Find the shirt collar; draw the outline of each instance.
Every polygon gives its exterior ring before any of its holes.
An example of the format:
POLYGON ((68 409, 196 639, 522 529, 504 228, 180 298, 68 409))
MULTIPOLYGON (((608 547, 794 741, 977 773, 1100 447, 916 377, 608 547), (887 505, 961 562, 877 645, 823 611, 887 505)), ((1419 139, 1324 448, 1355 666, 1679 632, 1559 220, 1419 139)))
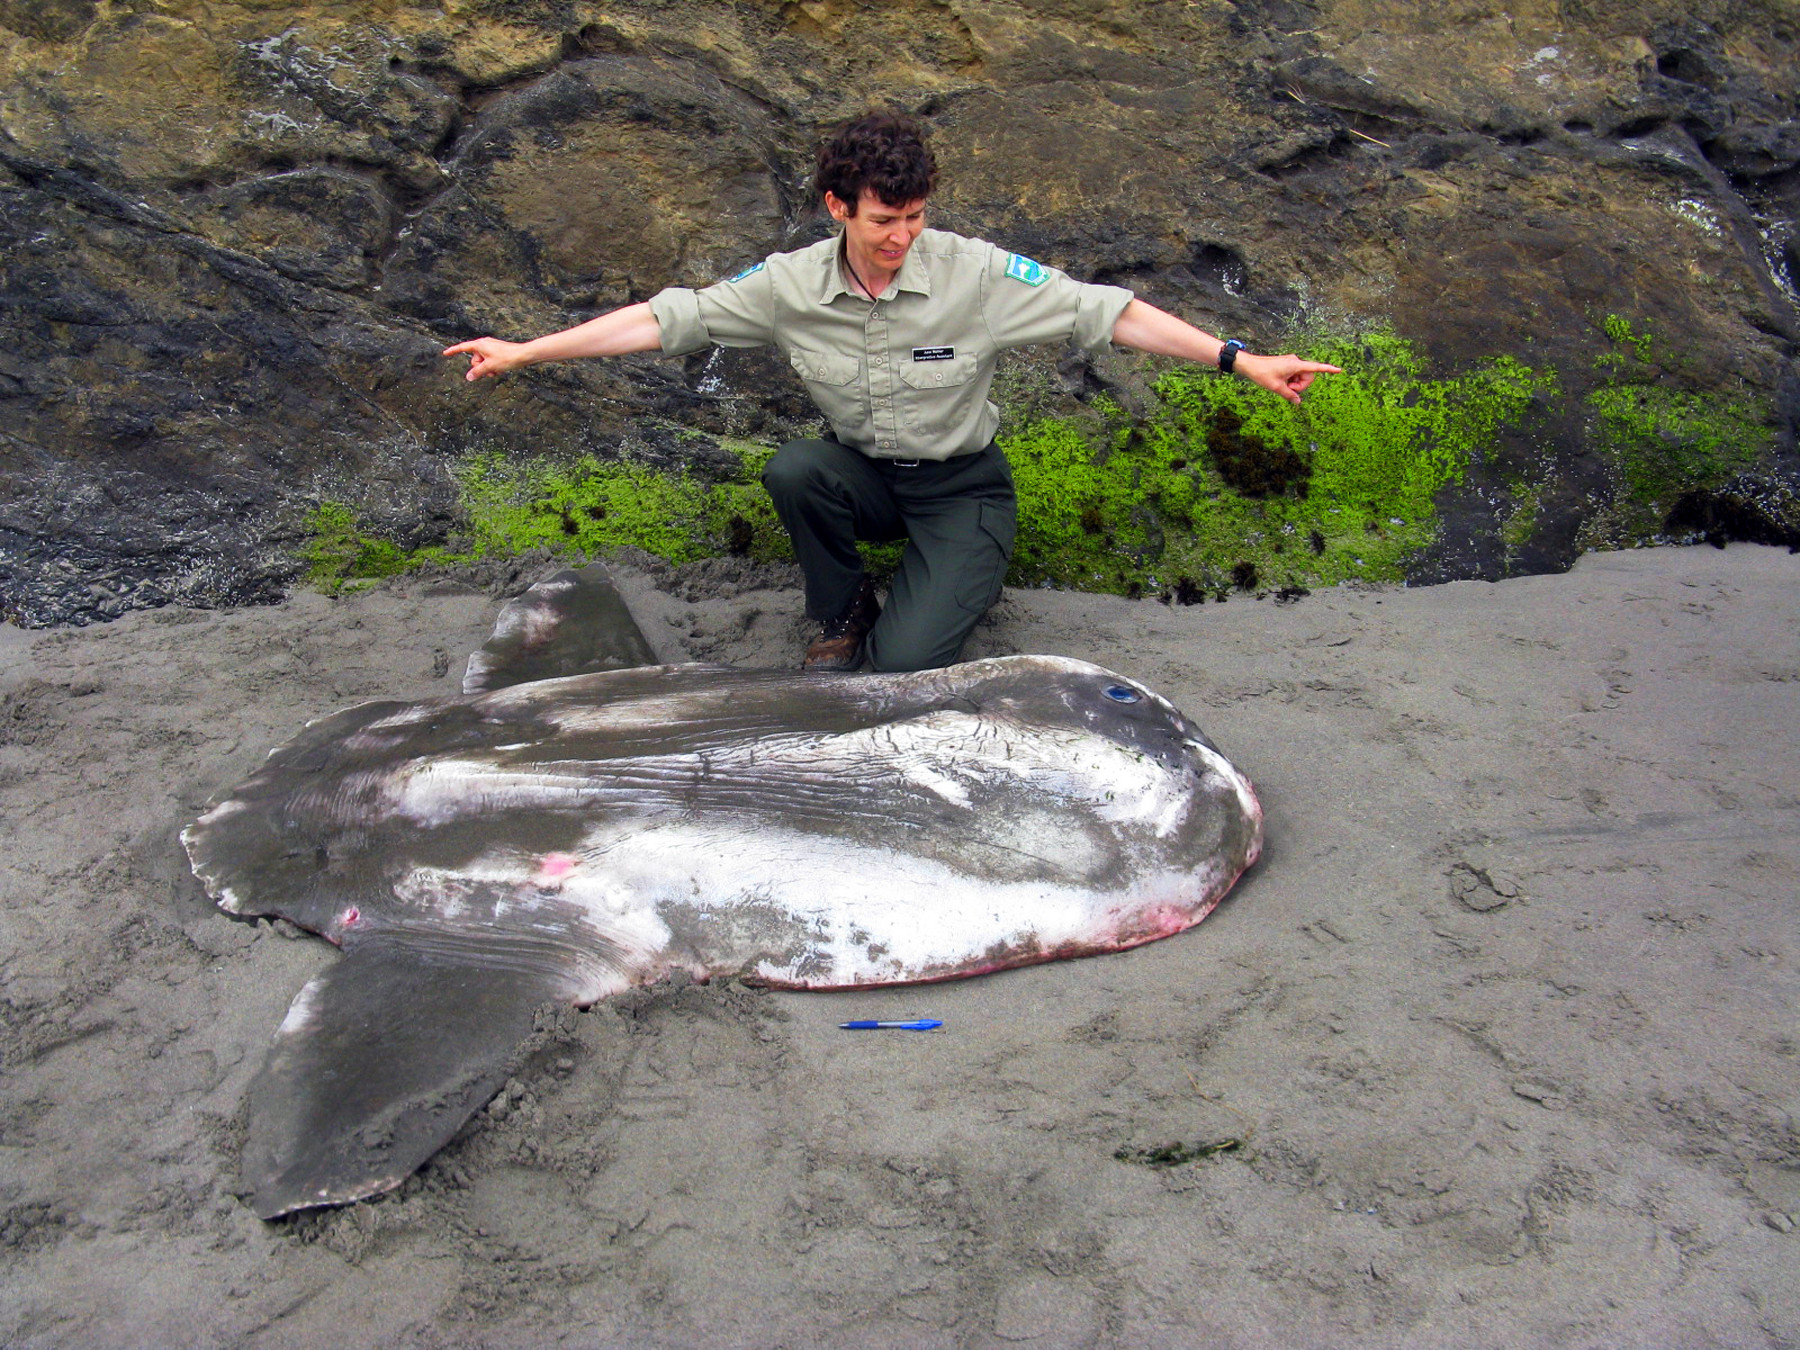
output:
MULTIPOLYGON (((843 235, 837 235, 835 247, 829 252, 829 263, 820 300, 821 305, 828 305, 841 294, 865 298, 846 278, 843 235)), ((909 291, 929 297, 931 293, 929 270, 915 240, 891 286, 896 292, 909 291)))
POLYGON ((932 295, 929 272, 917 239, 909 249, 895 280, 895 287, 901 291, 910 291, 926 296, 932 295))

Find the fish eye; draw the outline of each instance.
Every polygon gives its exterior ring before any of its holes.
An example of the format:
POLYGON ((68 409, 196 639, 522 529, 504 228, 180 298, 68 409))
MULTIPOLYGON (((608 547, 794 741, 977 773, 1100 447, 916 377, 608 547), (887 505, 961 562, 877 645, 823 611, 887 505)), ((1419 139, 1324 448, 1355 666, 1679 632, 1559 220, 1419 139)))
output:
POLYGON ((1103 691, 1105 696, 1114 701, 1125 704, 1135 703, 1141 700, 1140 692, 1121 684, 1113 684, 1106 687, 1103 691))

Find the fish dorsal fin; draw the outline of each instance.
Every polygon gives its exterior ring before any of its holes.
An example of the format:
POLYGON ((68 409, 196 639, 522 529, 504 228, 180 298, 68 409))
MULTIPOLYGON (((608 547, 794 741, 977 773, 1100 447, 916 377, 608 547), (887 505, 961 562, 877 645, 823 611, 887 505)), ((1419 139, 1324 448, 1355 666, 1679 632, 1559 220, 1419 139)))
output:
POLYGON ((483 648, 471 655, 463 684, 463 693, 480 693, 537 680, 656 664, 656 658, 603 565, 593 564, 578 570, 565 570, 535 584, 500 610, 493 635, 483 648))
POLYGON ((266 1219, 314 1206, 346 1203, 394 1188, 443 1146, 505 1081, 534 1026, 534 1012, 547 1003, 572 1004, 568 981, 555 972, 453 957, 426 959, 402 942, 362 943, 301 988, 250 1090, 243 1173, 255 1213, 266 1219))

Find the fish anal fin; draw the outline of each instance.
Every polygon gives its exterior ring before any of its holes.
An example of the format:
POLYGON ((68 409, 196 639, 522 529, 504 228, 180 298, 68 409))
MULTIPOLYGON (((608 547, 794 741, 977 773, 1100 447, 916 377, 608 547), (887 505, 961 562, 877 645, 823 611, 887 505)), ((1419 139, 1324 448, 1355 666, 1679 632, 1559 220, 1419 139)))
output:
POLYGON ((395 1188, 451 1138, 502 1084, 534 1027, 534 1012, 546 1002, 574 1003, 569 981, 549 971, 522 971, 515 966, 424 959, 398 942, 361 944, 306 985, 297 996, 249 1093, 249 1124, 242 1171, 256 1214, 267 1219, 314 1206, 342 1204, 395 1188))

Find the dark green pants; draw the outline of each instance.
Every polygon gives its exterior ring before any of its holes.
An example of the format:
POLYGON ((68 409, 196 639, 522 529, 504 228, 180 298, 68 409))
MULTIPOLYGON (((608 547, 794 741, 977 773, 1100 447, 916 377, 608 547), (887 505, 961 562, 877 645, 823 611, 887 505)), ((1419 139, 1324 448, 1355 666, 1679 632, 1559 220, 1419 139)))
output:
POLYGON ((869 457, 833 441, 797 440, 782 446, 767 464, 762 479, 790 536, 804 574, 808 615, 822 621, 842 614, 854 597, 864 574, 856 541, 908 540, 887 604, 867 641, 868 660, 875 670, 899 671, 934 668, 954 663, 971 628, 998 597, 1012 553, 1016 528, 1016 501, 1010 469, 998 446, 944 462, 922 461, 910 467, 869 457))

